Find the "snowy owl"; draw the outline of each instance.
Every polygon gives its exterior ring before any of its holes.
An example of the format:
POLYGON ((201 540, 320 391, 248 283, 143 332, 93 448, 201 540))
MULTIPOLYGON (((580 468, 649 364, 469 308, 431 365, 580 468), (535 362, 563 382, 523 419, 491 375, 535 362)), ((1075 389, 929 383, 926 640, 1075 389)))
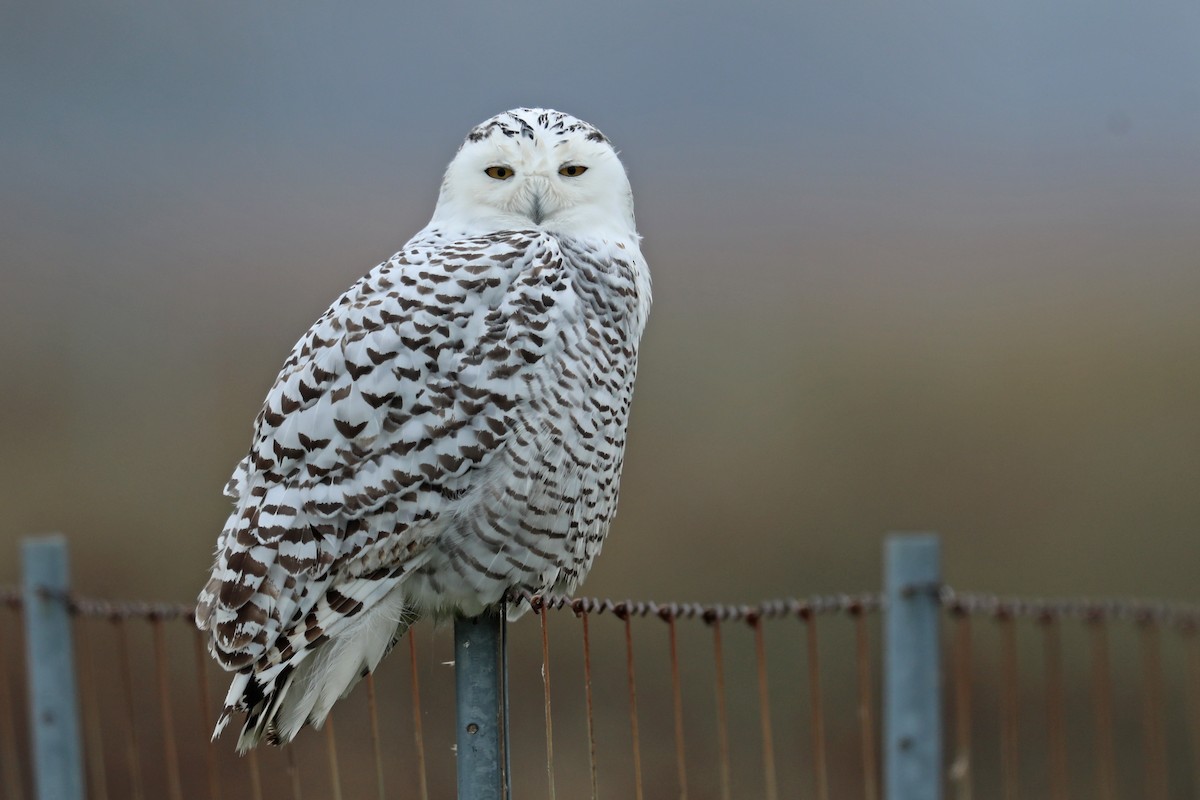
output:
POLYGON ((649 272, 639 248, 630 183, 613 147, 597 128, 562 112, 524 108, 498 115, 471 130, 446 171, 432 219, 400 252, 373 269, 333 303, 293 348, 258 414, 252 446, 225 488, 235 507, 218 540, 212 576, 199 595, 196 622, 208 634, 211 654, 234 675, 214 737, 237 711, 247 712, 237 748, 290 741, 305 724, 321 725, 335 701, 374 667, 416 618, 479 614, 512 588, 571 593, 587 574, 614 518, 640 339, 652 301, 649 272))

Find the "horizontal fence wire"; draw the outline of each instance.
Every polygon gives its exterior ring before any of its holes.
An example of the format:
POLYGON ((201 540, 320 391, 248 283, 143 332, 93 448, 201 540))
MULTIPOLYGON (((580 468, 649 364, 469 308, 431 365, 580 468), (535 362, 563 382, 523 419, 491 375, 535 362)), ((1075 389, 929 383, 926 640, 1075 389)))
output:
MULTIPOLYGON (((510 601, 523 602, 535 611, 544 608, 594 614, 610 613, 618 617, 658 617, 662 619, 699 619, 707 622, 752 621, 787 617, 804 618, 811 614, 877 612, 881 603, 881 594, 869 592, 850 594, 819 595, 804 599, 788 598, 751 604, 689 603, 564 596, 516 590, 509 594, 510 601)), ((1186 629, 1200 629, 1200 604, 1156 600, 1108 598, 1026 598, 960 590, 944 585, 936 588, 939 602, 951 612, 982 616, 1095 620, 1099 618, 1154 623, 1186 629)), ((190 604, 107 600, 69 593, 66 597, 71 611, 77 615, 113 619, 141 618, 148 620, 194 619, 195 606, 190 604)), ((16 610, 21 607, 21 591, 13 587, 0 587, 0 604, 16 610)))
POLYGON ((1174 627, 1184 632, 1200 629, 1200 604, 1137 599, 1045 598, 1023 598, 976 592, 958 591, 946 585, 938 589, 939 602, 952 613, 976 616, 991 616, 995 618, 1018 617, 1038 620, 1051 619, 1072 619, 1086 621, 1131 621, 1141 623, 1152 623, 1165 627, 1174 627))
POLYGON ((681 620, 700 620, 711 623, 737 621, 752 623, 760 619, 776 619, 788 617, 803 619, 812 614, 856 613, 879 610, 882 597, 877 593, 823 595, 802 599, 787 598, 740 605, 618 600, 589 597, 572 597, 515 590, 509 594, 510 600, 527 605, 536 612, 544 608, 573 611, 577 615, 585 613, 594 614, 610 613, 619 618, 658 617, 664 621, 681 620))
MULTIPOLYGON (((533 798, 748 797, 879 798, 879 594, 868 592, 738 604, 655 602, 513 592, 509 601, 541 619, 510 629, 514 795, 533 798), (546 611, 576 620, 547 625, 546 611)), ((1143 797, 1152 800, 1200 796, 1200 605, 1149 600, 1030 599, 940 588, 928 587, 946 612, 945 645, 948 760, 945 795, 958 800, 1143 797)), ((287 749, 264 748, 236 758, 231 737, 209 741, 227 676, 208 657, 190 605, 110 600, 67 594, 75 622, 89 796, 211 798, 447 797, 453 795, 453 675, 446 631, 418 625, 359 691, 336 705, 337 728, 305 732, 287 749)), ((22 800, 30 796, 19 613, 0 616, 0 799, 22 800)), ((0 610, 20 611, 21 592, 0 586, 0 610)))

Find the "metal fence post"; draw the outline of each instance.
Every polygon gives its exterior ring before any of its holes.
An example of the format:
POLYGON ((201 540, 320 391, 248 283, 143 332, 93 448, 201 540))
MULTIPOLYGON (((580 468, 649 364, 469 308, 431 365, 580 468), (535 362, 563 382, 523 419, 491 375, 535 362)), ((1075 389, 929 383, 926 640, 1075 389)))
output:
POLYGON ((458 799, 463 800, 509 800, 511 794, 509 777, 508 740, 508 708, 505 611, 503 603, 476 618, 456 618, 454 628, 455 648, 458 799))
POLYGON ((73 663, 71 625, 67 595, 69 584, 66 540, 61 534, 27 539, 23 542, 23 600, 30 710, 30 722, 37 796, 41 800, 80 800, 84 797, 80 729, 73 663))
POLYGON ((941 583, 939 538, 933 534, 892 533, 885 542, 885 722, 884 720, 886 800, 940 800, 942 793, 942 752, 939 625, 940 611, 937 594, 941 583))

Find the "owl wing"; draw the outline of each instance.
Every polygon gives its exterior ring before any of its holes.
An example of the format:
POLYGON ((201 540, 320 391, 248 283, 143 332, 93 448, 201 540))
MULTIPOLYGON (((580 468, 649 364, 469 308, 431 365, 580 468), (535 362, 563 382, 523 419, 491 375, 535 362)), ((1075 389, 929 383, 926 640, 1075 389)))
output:
POLYGON ((289 660, 309 644, 333 635, 356 612, 378 600, 385 580, 389 588, 403 571, 417 565, 442 516, 480 481, 488 463, 513 434, 514 411, 528 400, 531 374, 545 369, 560 341, 555 332, 573 312, 562 254, 555 239, 539 231, 516 231, 451 242, 416 239, 342 295, 299 341, 278 376, 257 419, 253 445, 226 488, 236 505, 218 541, 216 565, 198 601, 197 624, 211 630, 213 654, 229 669, 260 668, 289 660))

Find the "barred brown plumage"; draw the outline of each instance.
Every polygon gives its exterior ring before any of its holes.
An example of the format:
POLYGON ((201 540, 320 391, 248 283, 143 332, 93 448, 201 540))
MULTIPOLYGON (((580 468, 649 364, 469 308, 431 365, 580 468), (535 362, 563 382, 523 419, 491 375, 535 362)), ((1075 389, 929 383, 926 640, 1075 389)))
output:
POLYGON ((476 614, 511 590, 571 593, 588 572, 615 513, 638 346, 650 305, 650 278, 639 248, 629 184, 614 150, 595 127, 560 112, 518 108, 474 128, 448 168, 431 224, 339 298, 293 348, 257 417, 253 445, 226 488, 236 507, 221 535, 211 579, 199 596, 196 623, 210 634, 210 652, 226 668, 236 672, 217 734, 234 711, 246 711, 239 749, 261 741, 286 742, 306 723, 319 725, 336 699, 374 667, 410 623, 420 615, 476 614), (568 175, 562 165, 587 166, 568 175))

